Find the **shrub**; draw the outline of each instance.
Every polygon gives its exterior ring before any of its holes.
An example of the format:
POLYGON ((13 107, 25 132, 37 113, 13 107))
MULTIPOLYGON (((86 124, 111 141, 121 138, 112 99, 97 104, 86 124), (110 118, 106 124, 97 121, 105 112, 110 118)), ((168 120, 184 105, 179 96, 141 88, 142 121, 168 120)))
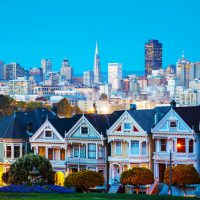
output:
POLYGON ((66 177, 65 182, 65 186, 72 187, 77 187, 75 188, 81 191, 88 191, 89 189, 90 188, 98 186, 102 186, 104 183, 104 179, 103 175, 98 172, 86 170, 82 171, 81 171, 73 173, 66 177))
POLYGON ((31 181, 29 180, 30 174, 30 170, 31 172, 34 166, 39 172, 40 180, 41 184, 53 184, 54 182, 54 174, 51 163, 50 164, 49 160, 42 156, 32 154, 28 154, 23 157, 18 159, 12 164, 10 168, 9 173, 8 183, 15 184, 21 184, 28 183, 31 181))
MULTIPOLYGON (((183 189, 185 196, 185 191, 188 186, 192 184, 196 184, 200 183, 200 178, 198 173, 194 167, 190 165, 179 165, 172 167, 172 185, 179 187, 181 189, 183 189)), ((164 175, 164 181, 168 186, 170 183, 170 170, 171 169, 167 168, 164 175)))
POLYGON ((120 181, 123 185, 125 185, 130 184, 128 185, 133 185, 136 190, 137 194, 140 186, 143 185, 152 184, 154 181, 153 174, 151 170, 145 168, 135 167, 129 170, 125 171, 121 174, 120 181))

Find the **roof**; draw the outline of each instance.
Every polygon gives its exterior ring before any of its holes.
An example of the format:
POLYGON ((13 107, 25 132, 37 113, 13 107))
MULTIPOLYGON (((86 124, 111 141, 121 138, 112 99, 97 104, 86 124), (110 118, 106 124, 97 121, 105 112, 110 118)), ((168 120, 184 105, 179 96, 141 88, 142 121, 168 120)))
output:
POLYGON ((40 108, 39 108, 32 111, 26 112, 17 112, 12 116, 7 116, 3 117, 0 121, 0 138, 13 139, 28 139, 29 137, 27 130, 28 125, 31 121, 32 125, 32 132, 34 133, 41 125, 47 117, 47 114, 49 118, 57 118, 57 116, 50 111, 46 110, 48 109, 40 108))
POLYGON ((195 129, 193 130, 197 133, 200 133, 199 127, 200 119, 200 106, 192 106, 190 107, 175 107, 174 109, 178 115, 182 118, 191 129, 195 129))

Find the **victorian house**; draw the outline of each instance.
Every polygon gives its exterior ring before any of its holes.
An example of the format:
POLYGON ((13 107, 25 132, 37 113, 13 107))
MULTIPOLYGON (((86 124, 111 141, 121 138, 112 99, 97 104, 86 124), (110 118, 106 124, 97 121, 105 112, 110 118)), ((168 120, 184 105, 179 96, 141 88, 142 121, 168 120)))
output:
POLYGON ((119 116, 115 122, 107 131, 108 142, 111 147, 111 154, 108 158, 109 164, 109 183, 111 184, 119 182, 120 176, 122 172, 137 166, 140 167, 145 167, 153 170, 153 164, 152 155, 153 157, 154 144, 152 140, 151 129, 158 121, 157 115, 165 115, 169 109, 169 107, 159 107, 154 109, 148 110, 136 110, 120 111, 112 113, 119 116))
POLYGON ((199 165, 200 160, 199 156, 200 154, 199 149, 200 142, 199 138, 200 128, 200 106, 192 107, 176 107, 175 101, 170 110, 159 122, 156 126, 152 128, 153 137, 155 144, 155 151, 153 156, 154 164, 154 176, 160 181, 158 182, 163 182, 165 169, 170 163, 170 152, 172 159, 172 165, 178 165, 185 164, 192 165, 196 168, 199 173, 200 171, 199 165))
POLYGON ((47 119, 42 125, 35 133, 30 139, 31 146, 34 150, 35 154, 38 154, 44 156, 50 160, 55 171, 61 171, 67 174, 75 172, 81 170, 92 170, 97 171, 103 174, 106 182, 107 178, 107 149, 106 130, 108 129, 113 118, 109 115, 84 114, 82 115, 76 115, 71 118, 55 119, 47 119))

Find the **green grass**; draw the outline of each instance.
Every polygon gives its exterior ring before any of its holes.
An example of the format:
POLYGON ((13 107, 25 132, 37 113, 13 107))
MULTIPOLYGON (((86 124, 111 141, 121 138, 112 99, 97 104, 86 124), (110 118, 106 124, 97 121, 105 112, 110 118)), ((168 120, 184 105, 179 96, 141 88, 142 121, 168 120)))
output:
POLYGON ((54 200, 52 199, 61 200, 80 200, 78 199, 85 200, 116 200, 114 199, 121 200, 146 200, 166 200, 170 199, 172 200, 191 199, 197 199, 195 198, 173 197, 166 196, 152 195, 144 195, 124 194, 113 194, 93 193, 85 193, 65 194, 46 194, 26 193, 22 193, 24 194, 16 193, 0 193, 0 200, 5 200, 9 199, 16 200, 14 199, 20 200, 18 199, 29 200, 35 199, 42 200, 54 200))

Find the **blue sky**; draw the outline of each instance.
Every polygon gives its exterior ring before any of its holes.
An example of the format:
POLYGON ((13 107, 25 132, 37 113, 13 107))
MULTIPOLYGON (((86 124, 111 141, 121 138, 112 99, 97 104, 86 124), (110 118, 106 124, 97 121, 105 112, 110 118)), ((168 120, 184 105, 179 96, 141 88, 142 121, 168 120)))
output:
POLYGON ((124 70, 131 71, 139 71, 144 70, 144 43, 149 39, 157 39, 163 43, 163 68, 168 64, 175 64, 178 58, 181 56, 182 50, 185 50, 185 55, 189 60, 194 61, 200 60, 200 16, 199 12, 200 4, 200 0, 0 0, 0 60, 7 62, 16 61, 26 68, 34 66, 40 66, 40 60, 43 58, 48 58, 52 60, 54 70, 59 70, 63 57, 67 56, 74 68, 75 73, 80 73, 84 70, 92 69, 95 46, 96 39, 98 41, 101 60, 102 70, 107 71, 107 62, 122 62, 124 70))

